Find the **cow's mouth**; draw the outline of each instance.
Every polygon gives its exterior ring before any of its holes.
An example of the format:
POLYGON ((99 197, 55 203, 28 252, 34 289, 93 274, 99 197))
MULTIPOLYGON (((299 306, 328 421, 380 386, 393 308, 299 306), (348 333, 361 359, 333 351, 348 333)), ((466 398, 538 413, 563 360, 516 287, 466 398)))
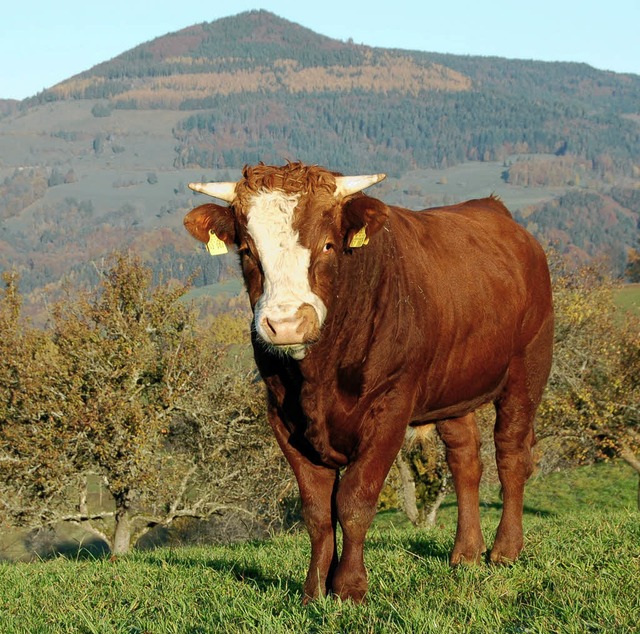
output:
POLYGON ((270 344, 272 348, 276 350, 281 354, 291 357, 296 360, 302 360, 306 355, 308 344, 292 344, 278 345, 270 344))

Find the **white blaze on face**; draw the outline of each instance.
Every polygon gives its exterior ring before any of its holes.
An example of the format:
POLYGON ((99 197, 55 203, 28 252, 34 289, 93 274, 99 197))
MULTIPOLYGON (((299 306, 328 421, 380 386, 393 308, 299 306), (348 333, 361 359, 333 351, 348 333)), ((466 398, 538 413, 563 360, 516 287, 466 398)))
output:
MULTIPOLYGON (((256 195, 251 202, 247 216, 247 229, 256 246, 264 275, 263 292, 255 307, 255 324, 258 334, 268 342, 269 338, 265 332, 262 323, 264 317, 275 320, 294 318, 299 308, 304 304, 309 304, 315 309, 318 319, 318 325, 322 325, 327 311, 323 301, 312 290, 309 282, 310 250, 300 245, 298 232, 293 229, 294 210, 299 200, 299 195, 288 194, 281 191, 264 191, 256 195)), ((303 357, 306 346, 301 345, 288 352, 295 357, 303 357)))

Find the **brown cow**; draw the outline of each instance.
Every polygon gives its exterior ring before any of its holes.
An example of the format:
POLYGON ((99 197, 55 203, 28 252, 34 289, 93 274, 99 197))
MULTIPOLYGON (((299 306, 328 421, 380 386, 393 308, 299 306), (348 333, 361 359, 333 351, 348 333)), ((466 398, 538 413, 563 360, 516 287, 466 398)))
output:
POLYGON ((458 523, 451 564, 479 561, 485 548, 479 517, 479 483, 482 471, 474 409, 493 401, 496 410, 495 445, 504 506, 490 558, 495 563, 515 561, 523 546, 522 522, 524 485, 532 470, 533 421, 549 372, 552 354, 553 316, 549 274, 544 253, 535 239, 514 221, 502 203, 495 197, 417 212, 387 205, 360 192, 385 177, 381 175, 343 177, 319 167, 292 163, 281 167, 247 166, 239 183, 190 184, 191 189, 228 201, 229 205, 203 204, 185 217, 187 230, 215 253, 235 244, 254 315, 252 327, 255 360, 268 391, 268 417, 276 438, 297 477, 312 553, 304 590, 306 600, 332 591, 340 597, 362 600, 368 586, 363 554, 365 536, 375 514, 380 489, 410 426, 434 423, 446 447, 458 501, 458 523), (342 527, 343 547, 339 557, 336 545, 336 523, 342 527))

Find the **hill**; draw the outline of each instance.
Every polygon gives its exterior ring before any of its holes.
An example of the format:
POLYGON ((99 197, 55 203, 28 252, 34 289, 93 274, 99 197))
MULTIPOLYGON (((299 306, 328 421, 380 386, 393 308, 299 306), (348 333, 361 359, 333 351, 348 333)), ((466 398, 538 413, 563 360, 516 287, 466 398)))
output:
POLYGON ((443 55, 423 52, 374 48, 331 39, 264 11, 254 11, 170 33, 123 53, 20 103, 5 102, 0 109, 0 270, 15 266, 22 274, 22 287, 32 303, 58 288, 63 277, 82 284, 95 280, 101 259, 113 248, 130 247, 140 252, 160 277, 184 277, 197 266, 205 270, 197 281, 200 286, 234 274, 233 256, 214 262, 202 255, 180 227, 183 215, 200 200, 186 189, 188 181, 236 178, 243 164, 259 161, 278 163, 294 158, 351 173, 387 172, 391 177, 374 193, 390 202, 419 208, 497 192, 541 238, 555 240, 578 260, 607 254, 617 274, 623 271, 628 250, 638 241, 640 154, 640 77, 595 70, 585 65, 443 55))
MULTIPOLYGON (((110 632, 407 632, 636 632, 640 592, 637 544, 640 536, 631 470, 620 465, 600 465, 533 479, 527 487, 525 514, 525 550, 520 560, 510 567, 480 565, 450 569, 447 559, 455 531, 455 508, 445 508, 436 528, 422 531, 386 523, 373 528, 364 551, 371 576, 368 602, 360 607, 328 598, 303 607, 301 591, 308 551, 308 537, 301 533, 278 536, 264 542, 193 548, 165 548, 132 554, 117 560, 76 556, 24 564, 0 563, 0 621, 3 633, 49 631, 110 632)), ((482 499, 483 528, 488 537, 495 530, 500 504, 496 488, 482 499)))

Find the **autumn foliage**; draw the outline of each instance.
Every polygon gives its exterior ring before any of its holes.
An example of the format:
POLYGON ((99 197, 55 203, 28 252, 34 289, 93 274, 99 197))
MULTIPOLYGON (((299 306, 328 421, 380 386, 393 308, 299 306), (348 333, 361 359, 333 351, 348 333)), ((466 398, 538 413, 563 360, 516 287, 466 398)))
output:
POLYGON ((183 285, 151 286, 151 272, 136 259, 118 254, 95 292, 71 294, 53 309, 51 328, 42 331, 22 322, 15 276, 5 275, 5 290, 0 302, 0 493, 0 520, 25 526, 72 522, 105 541, 114 553, 126 552, 142 535, 155 526, 168 526, 182 517, 205 518, 217 513, 236 512, 254 520, 268 521, 274 518, 273 494, 289 480, 278 471, 282 461, 264 422, 261 387, 237 367, 225 347, 197 328, 193 313, 181 299, 189 288, 183 285), (105 505, 95 504, 96 487, 111 501, 105 505), (279 480, 274 486, 269 477, 274 472, 279 480))
POLYGON ((567 269, 561 261, 556 261, 554 268, 554 298, 556 319, 554 361, 545 399, 539 410, 538 433, 546 461, 560 466, 593 462, 618 456, 630 456, 640 451, 640 320, 637 315, 622 313, 615 303, 615 285, 596 267, 584 267, 577 271, 567 269))

